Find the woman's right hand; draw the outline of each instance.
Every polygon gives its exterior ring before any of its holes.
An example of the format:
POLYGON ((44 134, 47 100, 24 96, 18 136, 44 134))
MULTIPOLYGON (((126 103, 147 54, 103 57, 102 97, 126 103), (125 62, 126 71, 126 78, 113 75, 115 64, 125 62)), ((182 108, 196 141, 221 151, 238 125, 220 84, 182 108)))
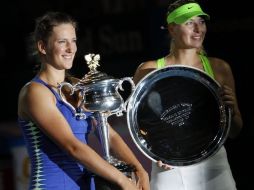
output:
POLYGON ((161 161, 157 161, 157 166, 166 170, 170 170, 173 169, 172 166, 171 166, 167 164, 165 164, 161 161))
POLYGON ((135 183, 130 179, 129 180, 126 176, 126 180, 125 178, 124 180, 121 184, 120 186, 122 189, 123 190, 142 190, 140 189, 139 189, 135 183))

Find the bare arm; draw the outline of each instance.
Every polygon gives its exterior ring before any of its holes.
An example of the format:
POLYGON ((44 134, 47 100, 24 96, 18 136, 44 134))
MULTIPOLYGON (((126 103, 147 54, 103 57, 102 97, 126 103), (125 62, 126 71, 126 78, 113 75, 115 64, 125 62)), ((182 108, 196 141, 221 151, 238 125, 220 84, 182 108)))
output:
POLYGON ((35 84, 33 83, 26 89, 22 91, 20 95, 19 107, 19 115, 23 118, 29 119, 35 122, 40 129, 54 142, 62 149, 70 155, 80 163, 87 167, 91 171, 100 176, 119 185, 123 190, 127 190, 131 189, 135 190, 137 189, 133 183, 129 181, 130 180, 114 167, 109 164, 103 159, 91 148, 87 145, 78 140, 73 134, 70 127, 68 123, 63 116, 56 106, 56 101, 54 95, 45 87, 39 84, 35 84))
POLYGON ((229 135, 230 138, 234 138, 238 136, 242 128, 243 124, 242 118, 238 105, 238 103, 235 90, 235 83, 233 75, 230 67, 229 64, 224 61, 219 59, 216 59, 212 61, 213 65, 213 68, 215 72, 215 77, 222 87, 222 98, 226 105, 227 105, 231 108, 232 114, 232 122, 230 130, 229 135))
POLYGON ((149 62, 145 62, 139 65, 140 66, 136 69, 133 79, 134 83, 136 84, 149 73, 154 70, 156 69, 156 62, 154 61, 147 61, 149 62))
POLYGON ((115 130, 110 127, 109 129, 110 139, 111 149, 114 154, 121 160, 132 165, 136 168, 136 175, 137 175, 139 179, 138 180, 139 188, 143 190, 149 190, 149 178, 147 173, 141 164, 137 159, 133 153, 123 140, 115 130))

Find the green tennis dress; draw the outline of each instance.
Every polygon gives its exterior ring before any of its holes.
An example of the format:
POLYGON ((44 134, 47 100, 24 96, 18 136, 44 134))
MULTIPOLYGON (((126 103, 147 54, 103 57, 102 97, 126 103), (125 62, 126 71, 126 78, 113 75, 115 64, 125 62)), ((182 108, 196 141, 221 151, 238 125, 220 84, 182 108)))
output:
MULTIPOLYGON (((228 162, 227 155, 226 151, 223 145, 218 152, 214 155, 207 159, 201 162, 188 166, 184 166, 176 167, 170 170, 165 170, 158 167, 156 163, 152 163, 151 178, 150 187, 151 185, 151 190, 236 190, 235 182, 228 162)), ((203 65, 204 70, 210 77, 214 78, 214 75, 208 59, 205 55, 200 55, 200 58, 203 65)), ((157 69, 165 67, 165 58, 157 59, 157 69)))

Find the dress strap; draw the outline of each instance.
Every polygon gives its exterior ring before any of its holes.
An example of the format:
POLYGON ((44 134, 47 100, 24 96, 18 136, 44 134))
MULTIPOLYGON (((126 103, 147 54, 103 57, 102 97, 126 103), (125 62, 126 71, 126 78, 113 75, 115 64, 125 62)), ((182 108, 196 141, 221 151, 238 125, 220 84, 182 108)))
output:
POLYGON ((49 87, 51 86, 42 80, 37 76, 36 76, 31 80, 33 81, 44 85, 45 86, 54 94, 58 101, 61 101, 60 95, 58 93, 51 88, 53 87, 49 87))
MULTIPOLYGON (((208 59, 205 55, 201 54, 199 56, 203 65, 204 70, 210 77, 214 79, 214 74, 212 68, 208 59)), ((157 60, 157 68, 160 69, 164 67, 165 67, 165 58, 163 57, 158 59, 157 60)))
POLYGON ((210 77, 214 79, 214 74, 212 68, 208 59, 205 55, 201 54, 199 56, 203 65, 204 70, 210 77))
POLYGON ((165 65, 165 58, 163 57, 157 60, 157 68, 160 69, 164 67, 165 65))

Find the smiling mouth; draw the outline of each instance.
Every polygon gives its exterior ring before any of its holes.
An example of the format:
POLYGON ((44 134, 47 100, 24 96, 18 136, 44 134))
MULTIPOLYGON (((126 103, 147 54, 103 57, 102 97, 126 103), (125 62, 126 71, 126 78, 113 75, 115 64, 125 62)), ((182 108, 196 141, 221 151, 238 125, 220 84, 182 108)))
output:
POLYGON ((66 59, 72 59, 72 56, 62 56, 66 59))

